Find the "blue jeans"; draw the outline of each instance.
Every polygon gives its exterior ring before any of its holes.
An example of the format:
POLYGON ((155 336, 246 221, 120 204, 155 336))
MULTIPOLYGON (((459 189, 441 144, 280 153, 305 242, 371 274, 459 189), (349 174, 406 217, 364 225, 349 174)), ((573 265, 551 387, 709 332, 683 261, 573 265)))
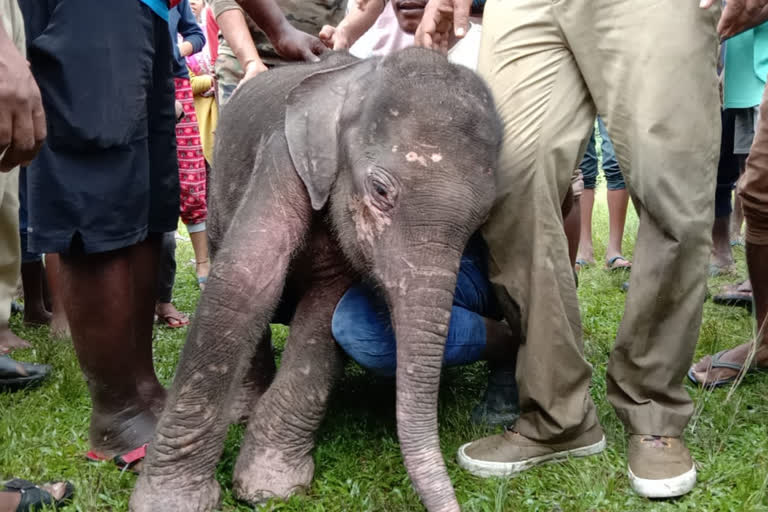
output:
MULTIPOLYGON (((602 119, 598 116, 597 120, 598 128, 602 141, 601 147, 602 151, 603 169, 608 190, 623 190, 626 186, 616 158, 614 148, 602 119)), ((585 189, 595 189, 596 185, 598 170, 598 159, 596 151, 596 142, 594 129, 582 161, 578 168, 582 170, 585 189)))
MULTIPOLYGON (((471 239, 461 259, 449 328, 444 353, 444 364, 448 366, 468 364, 484 358, 486 339, 484 317, 500 320, 502 315, 488 278, 486 248, 481 236, 476 233, 471 239)), ((336 340, 346 353, 362 366, 379 375, 393 376, 396 369, 396 341, 390 319, 388 307, 382 297, 376 294, 371 287, 358 283, 348 290, 337 305, 332 320, 332 331, 336 340)))

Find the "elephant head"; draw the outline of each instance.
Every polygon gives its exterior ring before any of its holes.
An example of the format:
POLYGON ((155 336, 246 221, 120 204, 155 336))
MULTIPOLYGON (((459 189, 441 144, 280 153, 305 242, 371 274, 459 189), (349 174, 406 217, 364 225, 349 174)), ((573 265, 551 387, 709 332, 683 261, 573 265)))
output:
POLYGON ((503 132, 490 93, 478 76, 466 68, 448 63, 444 57, 432 51, 413 48, 380 60, 352 61, 344 57, 338 66, 312 73, 288 93, 285 132, 292 161, 307 190, 313 209, 326 209, 343 251, 356 268, 382 290, 389 306, 397 343, 397 425, 404 461, 415 488, 430 511, 459 510, 438 444, 437 397, 444 349, 460 258, 469 238, 486 219, 495 197, 494 174, 503 132))

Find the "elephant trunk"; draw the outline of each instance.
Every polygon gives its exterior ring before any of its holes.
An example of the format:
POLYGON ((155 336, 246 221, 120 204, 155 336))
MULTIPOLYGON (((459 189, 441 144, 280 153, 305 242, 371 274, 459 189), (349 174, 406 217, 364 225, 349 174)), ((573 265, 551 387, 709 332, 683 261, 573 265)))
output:
POLYGON ((452 264, 439 266, 411 266, 405 275, 388 291, 397 343, 397 392, 396 403, 398 434, 405 465, 414 487, 429 512, 455 512, 460 510, 440 449, 437 416, 438 391, 445 344, 450 318, 460 254, 457 250, 450 258, 452 264))

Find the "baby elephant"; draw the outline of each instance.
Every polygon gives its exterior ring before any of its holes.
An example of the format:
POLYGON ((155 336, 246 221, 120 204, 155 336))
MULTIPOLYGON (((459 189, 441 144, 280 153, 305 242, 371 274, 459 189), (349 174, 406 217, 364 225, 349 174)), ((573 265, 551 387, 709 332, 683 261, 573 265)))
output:
POLYGON ((430 512, 460 510, 439 447, 437 416, 438 384, 460 258, 469 238, 486 219, 496 194, 494 173, 501 141, 501 125, 488 89, 474 73, 429 50, 411 48, 384 58, 362 60, 338 52, 317 63, 279 68, 259 75, 242 86, 225 106, 218 126, 209 225, 213 262, 211 274, 189 334, 169 397, 131 500, 131 511, 213 511, 221 494, 213 475, 232 416, 229 408, 244 391, 269 382, 273 365, 267 326, 277 311, 289 310, 291 327, 280 369, 263 396, 253 390, 248 425, 234 473, 235 495, 251 503, 287 496, 310 485, 313 475, 313 436, 324 415, 331 389, 343 362, 330 330, 334 307, 351 283, 362 277, 381 289, 389 307, 397 342, 396 402, 398 433, 406 469, 422 501, 430 512))

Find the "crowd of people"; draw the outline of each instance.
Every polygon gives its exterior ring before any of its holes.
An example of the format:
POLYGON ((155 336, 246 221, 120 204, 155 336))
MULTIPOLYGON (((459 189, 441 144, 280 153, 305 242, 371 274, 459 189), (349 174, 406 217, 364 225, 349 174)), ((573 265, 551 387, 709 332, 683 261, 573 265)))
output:
MULTIPOLYGON (((22 309, 25 325, 49 325, 53 337, 72 339, 92 399, 89 458, 138 468, 165 404, 166 391, 156 377, 152 354, 153 323, 178 329, 191 321, 172 304, 178 220, 183 221, 193 246, 196 280, 203 291, 212 271, 207 242, 207 182, 217 174, 213 151, 219 112, 242 83, 277 66, 317 60, 326 52, 347 51, 360 58, 388 55, 415 44, 443 52, 451 62, 474 70, 488 83, 504 126, 495 205, 483 229, 472 237, 461 261, 443 364, 461 365, 487 359, 490 368, 486 393, 470 414, 474 422, 504 426, 505 432, 464 444, 458 451, 458 464, 477 476, 510 476, 550 460, 598 454, 606 445, 589 390, 593 370, 584 357, 577 287, 580 270, 595 263, 591 220, 599 169, 605 174, 610 229, 604 268, 628 273, 626 307, 607 370, 607 396, 626 428, 629 483, 638 494, 654 499, 684 495, 696 485, 696 467, 682 436, 695 407, 682 380, 708 388, 733 383, 745 374, 768 369, 768 342, 762 328, 768 309, 768 271, 760 265, 768 250, 768 104, 763 101, 768 65, 768 0, 729 0, 722 10, 717 0, 677 1, 665 6, 598 0, 568 2, 479 0, 319 0, 281 3, 277 0, 138 0, 97 4, 83 0, 24 2, 0 0, 0 226, 5 240, 0 255, 0 386, 11 391, 41 383, 54 368, 11 359, 10 352, 31 346, 8 327, 12 306, 22 309), (756 339, 693 362, 708 277, 732 271, 732 245, 745 245, 749 274, 714 297, 715 302, 754 309, 758 331, 756 339), (632 263, 621 251, 630 197, 640 220, 632 263), (24 306, 13 301, 21 279, 24 306)), ((360 282, 345 293, 333 314, 332 335, 347 355, 375 374, 395 374, 396 341, 384 299, 372 287, 360 282)), ((71 497, 74 488, 65 482, 38 485, 16 478, 0 489, 0 512, 31 509, 38 503, 58 503, 71 497)))

